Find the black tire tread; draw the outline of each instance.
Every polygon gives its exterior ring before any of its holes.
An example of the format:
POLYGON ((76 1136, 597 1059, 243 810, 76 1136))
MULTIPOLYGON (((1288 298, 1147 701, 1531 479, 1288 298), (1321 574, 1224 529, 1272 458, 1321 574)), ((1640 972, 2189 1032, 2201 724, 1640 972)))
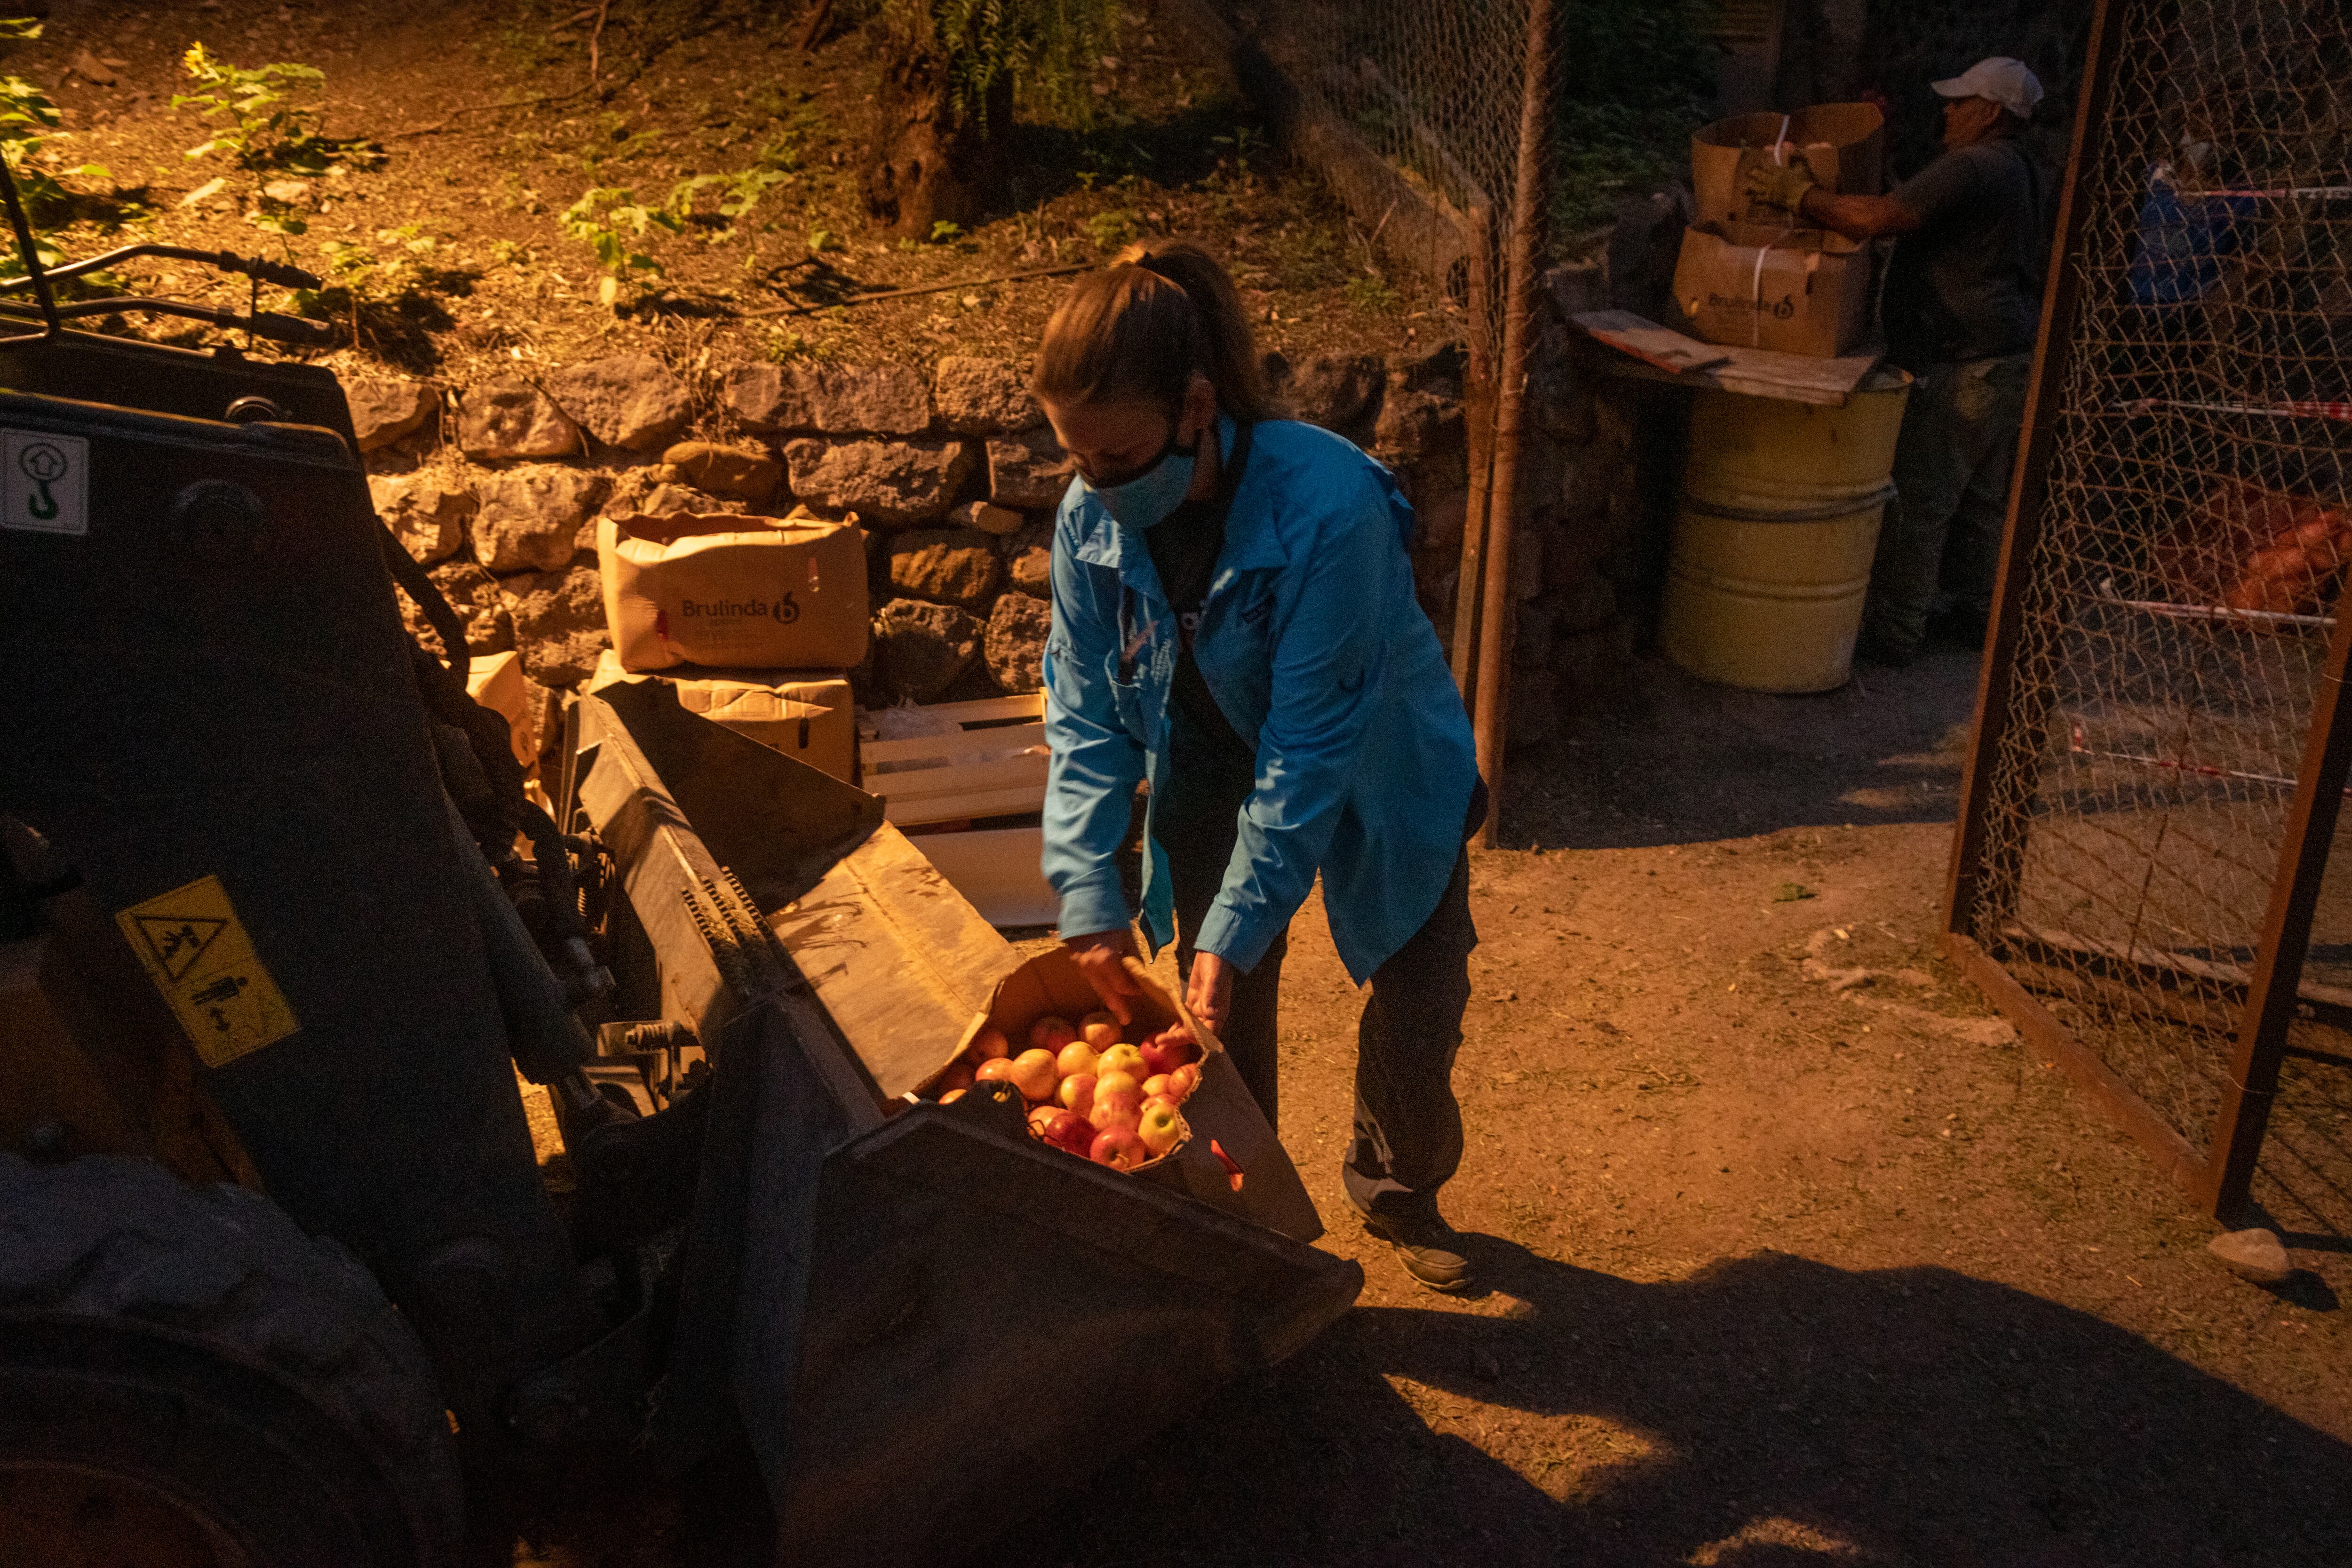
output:
POLYGON ((190 1186, 151 1161, 98 1154, 58 1165, 37 1165, 12 1154, 0 1154, 0 1315, 124 1321, 198 1340, 282 1374, 359 1439, 400 1496, 426 1563, 456 1561, 462 1538, 462 1492, 444 1406, 423 1348, 366 1268, 337 1243, 305 1234, 267 1197, 234 1185, 190 1186))

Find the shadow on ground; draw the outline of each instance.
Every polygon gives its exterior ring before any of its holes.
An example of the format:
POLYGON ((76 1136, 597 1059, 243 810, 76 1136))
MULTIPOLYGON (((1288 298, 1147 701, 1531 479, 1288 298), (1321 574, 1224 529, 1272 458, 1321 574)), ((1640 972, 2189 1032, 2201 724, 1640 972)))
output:
POLYGON ((1360 1309, 1276 1375, 1234 1389, 1072 1505, 1047 1510, 1048 1531, 983 1554, 1001 1563, 1627 1564, 1916 1563, 1943 1568, 2339 1564, 2352 1532, 2352 1448, 2097 1319, 2007 1287, 1933 1268, 1856 1273, 1772 1252, 1717 1264, 1685 1281, 1645 1285, 1551 1262, 1505 1243, 1489 1242, 1497 1286, 1526 1305, 1512 1318, 1426 1310, 1360 1309), (1407 1397, 1415 1384, 1544 1419, 1480 1413, 1481 1444, 1433 1432, 1407 1397))
POLYGON ((1956 812, 1961 764, 1973 710, 1978 662, 1973 653, 1938 649, 1900 670, 1863 668, 1857 679, 1831 693, 1782 697, 1710 685, 1654 657, 1638 661, 1569 725, 1553 758, 1520 771, 1525 784, 1507 792, 1502 839, 1507 847, 1581 848, 1642 847, 1746 837, 1793 826, 1950 821, 1956 812))

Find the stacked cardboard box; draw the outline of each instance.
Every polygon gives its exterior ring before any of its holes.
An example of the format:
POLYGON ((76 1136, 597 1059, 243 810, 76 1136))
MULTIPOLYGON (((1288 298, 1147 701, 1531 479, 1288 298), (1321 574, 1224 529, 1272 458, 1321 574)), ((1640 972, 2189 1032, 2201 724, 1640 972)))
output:
POLYGON ((1885 130, 1881 111, 1868 103, 1822 104, 1792 114, 1758 113, 1716 121, 1695 133, 1693 144, 1694 224, 1687 229, 1674 279, 1674 296, 1696 335, 1711 342, 1822 357, 1844 354, 1866 336, 1872 268, 1867 247, 1748 196, 1748 176, 1759 166, 1803 159, 1820 188, 1832 194, 1877 194, 1881 180, 1885 130))
POLYGON ((658 679, 676 687, 681 705, 849 783, 857 773, 855 715, 846 671, 865 658, 868 628, 865 536, 854 521, 832 522, 798 510, 783 520, 722 513, 607 516, 598 521, 599 567, 612 645, 602 656, 589 689, 628 679, 658 679))

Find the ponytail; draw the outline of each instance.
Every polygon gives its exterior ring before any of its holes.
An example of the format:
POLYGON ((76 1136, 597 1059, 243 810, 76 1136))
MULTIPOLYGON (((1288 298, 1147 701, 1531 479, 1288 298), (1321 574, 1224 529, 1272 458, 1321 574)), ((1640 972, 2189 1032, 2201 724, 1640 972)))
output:
POLYGON ((1187 240, 1154 247, 1132 246, 1110 266, 1084 275, 1071 289, 1047 323, 1039 351, 1032 388, 1040 398, 1066 405, 1143 401, 1174 411, 1196 373, 1211 382, 1223 413, 1246 423, 1277 416, 1239 295, 1223 268, 1205 249, 1187 240))

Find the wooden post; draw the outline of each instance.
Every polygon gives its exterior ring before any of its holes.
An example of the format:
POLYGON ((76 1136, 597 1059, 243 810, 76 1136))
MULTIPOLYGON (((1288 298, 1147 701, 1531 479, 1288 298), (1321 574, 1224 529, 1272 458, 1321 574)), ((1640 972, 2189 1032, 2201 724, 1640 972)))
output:
POLYGON ((1516 492, 1536 267, 1550 126, 1551 0, 1530 0, 1517 172, 1507 268, 1502 362, 1499 367, 1493 463, 1474 713, 1477 763, 1489 788, 1490 806, 1479 840, 1484 847, 1494 847, 1503 806, 1502 772, 1507 735, 1512 539, 1516 515, 1516 492))
POLYGON ((1467 289, 1468 351, 1464 386, 1468 466, 1468 492, 1453 630, 1453 673, 1466 707, 1475 706, 1477 633, 1490 504, 1493 437, 1496 406, 1495 353, 1492 324, 1494 218, 1490 202, 1475 200, 1467 212, 1467 289))

